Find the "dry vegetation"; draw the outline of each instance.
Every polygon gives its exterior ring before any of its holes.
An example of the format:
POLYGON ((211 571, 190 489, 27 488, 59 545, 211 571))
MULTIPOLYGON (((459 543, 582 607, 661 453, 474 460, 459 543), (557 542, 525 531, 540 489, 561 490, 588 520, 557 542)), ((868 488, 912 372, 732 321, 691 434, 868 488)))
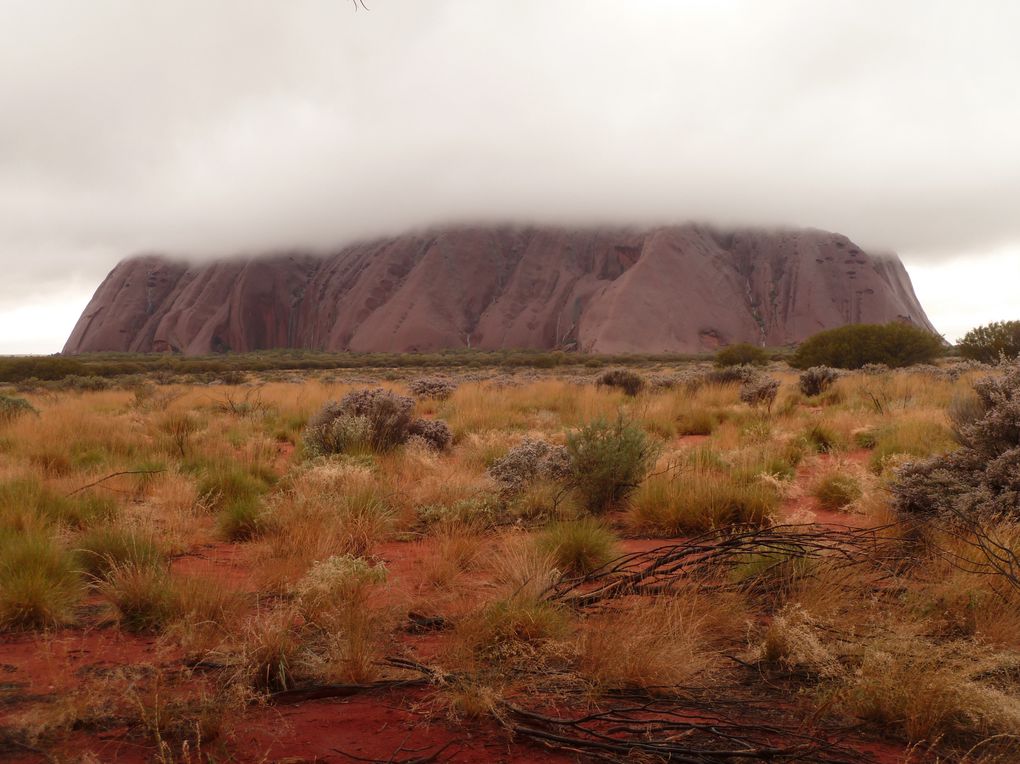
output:
POLYGON ((69 761, 250 761, 291 752, 287 727, 273 721, 278 706, 356 696, 415 708, 421 729, 445 729, 428 750, 396 755, 404 741, 364 732, 394 760, 472 758, 465 725, 516 742, 604 760, 1008 761, 1020 760, 1020 592, 1007 567, 988 564, 989 549, 1020 551, 1018 517, 1002 511, 961 526, 895 512, 891 490, 903 465, 956 450, 956 425, 983 370, 812 371, 810 380, 775 364, 766 377, 685 367, 630 371, 443 377, 306 377, 210 385, 141 380, 100 390, 0 390, 0 664, 0 758, 69 761))

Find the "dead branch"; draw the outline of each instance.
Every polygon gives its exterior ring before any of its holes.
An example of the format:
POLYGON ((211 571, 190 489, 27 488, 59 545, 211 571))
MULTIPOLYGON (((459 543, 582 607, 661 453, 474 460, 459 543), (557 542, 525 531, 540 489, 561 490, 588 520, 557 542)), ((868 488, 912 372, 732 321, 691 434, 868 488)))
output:
POLYGON ((164 473, 165 469, 157 470, 135 470, 115 472, 86 485, 76 489, 65 496, 70 497, 118 476, 131 475, 148 475, 164 473))
POLYGON ((564 576, 550 586, 543 595, 548 599, 577 607, 587 607, 609 598, 630 594, 664 594, 691 578, 706 580, 712 575, 754 560, 774 558, 775 562, 764 567, 758 575, 764 577, 778 566, 797 559, 824 559, 829 565, 851 567, 869 564, 890 569, 892 564, 902 562, 903 556, 897 548, 898 539, 882 535, 890 526, 865 529, 808 524, 764 527, 744 526, 708 532, 689 540, 668 544, 652 550, 625 555, 581 577, 564 576))

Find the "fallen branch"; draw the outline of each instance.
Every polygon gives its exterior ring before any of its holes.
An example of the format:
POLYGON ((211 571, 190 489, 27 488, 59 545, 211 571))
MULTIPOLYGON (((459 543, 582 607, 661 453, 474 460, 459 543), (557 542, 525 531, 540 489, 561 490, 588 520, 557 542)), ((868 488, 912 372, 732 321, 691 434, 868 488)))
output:
POLYGON ((416 679, 394 680, 385 680, 364 684, 333 684, 307 685, 271 693, 268 698, 269 702, 277 705, 292 704, 321 699, 348 697, 364 693, 410 687, 423 686, 431 683, 430 679, 422 677, 416 679))
POLYGON ((663 594, 693 577, 705 578, 757 559, 774 557, 776 561, 757 572, 756 578, 764 578, 776 568, 792 560, 808 559, 823 560, 836 567, 852 567, 869 564, 880 568, 902 562, 903 556, 896 548, 898 539, 882 536, 889 526, 863 529, 851 527, 838 528, 808 524, 764 527, 746 526, 711 531, 685 541, 667 544, 652 550, 624 555, 583 576, 563 576, 546 590, 545 598, 578 607, 586 607, 610 598, 630 594, 663 594))
POLYGON ((71 497, 81 492, 105 482, 116 477, 127 475, 148 475, 164 473, 167 469, 161 469, 157 470, 137 470, 116 472, 108 475, 98 480, 81 487, 67 494, 66 497, 71 497))

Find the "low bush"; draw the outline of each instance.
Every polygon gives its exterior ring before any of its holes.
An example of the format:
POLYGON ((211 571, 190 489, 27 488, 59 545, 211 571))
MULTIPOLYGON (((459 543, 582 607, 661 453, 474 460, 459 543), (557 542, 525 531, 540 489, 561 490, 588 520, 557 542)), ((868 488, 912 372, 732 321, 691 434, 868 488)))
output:
POLYGON ((453 434, 448 425, 443 420, 416 418, 409 424, 408 433, 409 438, 419 438, 430 448, 436 451, 443 451, 449 448, 453 441, 453 434))
POLYGON ((884 364, 889 367, 898 368, 918 364, 930 363, 943 353, 946 346, 940 337, 925 329, 901 322, 892 322, 887 324, 853 324, 817 333, 800 344, 790 360, 790 365, 797 369, 825 366, 847 369, 859 369, 868 364, 884 364))
POLYGON ((0 484, 0 528, 28 528, 51 525, 63 526, 72 530, 82 530, 112 518, 118 512, 115 500, 88 492, 83 492, 70 496, 63 496, 43 487, 36 479, 19 479, 0 484))
POLYGON ((636 396, 646 385, 644 378, 634 371, 624 368, 616 368, 605 371, 597 377, 597 385, 621 389, 627 396, 636 396))
POLYGON ((457 384, 450 380, 440 377, 422 377, 413 380, 408 383, 408 389, 415 397, 438 400, 445 400, 449 398, 457 388, 457 384))
POLYGON ((567 449, 541 440, 526 438, 492 463, 487 472, 499 484, 504 494, 514 494, 520 492, 529 484, 537 480, 546 480, 559 481, 568 479, 571 474, 570 456, 567 449))
POLYGON ((176 599, 171 579, 165 566, 131 562, 112 566, 97 587, 100 594, 114 609, 122 628, 134 633, 154 633, 163 629, 172 619, 176 611, 176 599))
POLYGON ((28 414, 38 414, 37 410, 26 400, 22 398, 0 394, 0 425, 12 422, 17 419, 28 414))
POLYGON ((839 472, 832 472, 821 477, 812 488, 812 494, 823 508, 831 510, 843 510, 862 497, 863 491, 859 480, 852 475, 839 472))
POLYGON ((844 449, 847 444, 845 439, 838 431, 827 425, 819 422, 812 425, 805 429, 801 436, 804 443, 810 449, 820 453, 830 453, 844 449))
POLYGON ((329 402, 310 420, 305 435, 305 446, 314 455, 325 455, 349 452, 353 446, 366 445, 376 452, 385 452, 406 441, 413 416, 414 400, 382 388, 355 390, 337 402, 329 402))
POLYGON ((722 367, 710 370, 704 376, 704 381, 712 384, 725 385, 723 384, 745 383, 757 377, 760 373, 756 368, 750 365, 735 365, 722 367))
POLYGON ((164 562, 163 552, 151 537, 110 525, 104 525, 88 531, 75 542, 74 554, 78 568, 88 575, 98 579, 104 579, 114 567, 127 565, 157 566, 164 562))
POLYGON ((765 366, 769 361, 769 355, 763 348, 747 343, 738 343, 723 348, 716 353, 714 361, 717 367, 730 367, 746 365, 757 366, 765 366))
POLYGON ((616 536, 600 522, 590 518, 583 518, 578 520, 552 523, 538 536, 537 543, 540 551, 551 556, 555 560, 558 567, 563 572, 580 575, 590 572, 606 564, 617 556, 616 536))
POLYGON ((459 624, 458 637, 477 657, 488 663, 499 663, 524 661, 534 666, 538 651, 546 643, 565 636, 568 629, 568 621, 565 613, 556 605, 526 596, 515 595, 488 605, 459 624))
POLYGON ((372 565, 363 558, 347 555, 339 555, 316 562, 294 587, 299 610, 308 623, 325 625, 329 613, 339 607, 353 607, 364 608, 368 606, 370 596, 375 587, 386 582, 387 571, 384 565, 372 565))
MULTIPOLYGON (((892 487, 896 507, 903 512, 925 515, 941 515, 966 520, 995 516, 1015 518, 1020 516, 1020 364, 1009 367, 1004 373, 976 380, 974 389, 979 405, 956 411, 955 436, 960 447, 954 451, 904 465, 897 472, 892 487)), ((930 436, 923 434, 916 439, 917 450, 925 450, 919 456, 931 455, 930 436)))
POLYGON ((270 515, 258 497, 242 497, 233 500, 228 503, 220 510, 217 522, 219 533, 225 540, 235 542, 247 541, 260 537, 266 530, 270 521, 270 515))
POLYGON ((0 530, 0 629, 43 628, 61 625, 71 620, 74 607, 78 602, 82 592, 82 584, 71 555, 45 534, 37 532, 16 532, 0 530))
POLYGON ((954 445, 951 431, 939 422, 922 419, 916 420, 904 419, 877 432, 869 464, 873 472, 877 474, 884 472, 888 466, 907 460, 913 461, 951 450, 954 445))
POLYGON ((568 436, 567 451, 570 460, 571 484, 585 509, 595 514, 601 514, 618 505, 636 490, 655 462, 659 449, 642 429, 621 419, 611 424, 600 418, 568 436))
POLYGON ((734 524, 766 524, 779 505, 779 495, 772 483, 759 479, 742 479, 718 470, 702 467, 681 471, 674 477, 658 476, 646 482, 633 497, 628 515, 628 522, 635 530, 661 537, 673 537, 691 533, 698 533, 734 524))
POLYGON ((413 415, 414 399, 382 388, 354 390, 340 400, 327 403, 309 422, 304 435, 305 450, 312 456, 373 452, 378 453, 387 452, 404 443, 412 436, 420 437, 432 447, 441 450, 452 442, 452 433, 442 420, 415 419, 413 415))
POLYGON ((824 366, 814 366, 803 371, 799 378, 799 388, 802 394, 808 397, 814 397, 819 395, 829 389, 838 378, 838 374, 837 370, 824 366))
POLYGON ((209 508, 216 510, 240 502, 251 502, 265 492, 269 486, 265 476, 255 474, 235 464, 215 464, 209 466, 198 484, 198 493, 209 508))
POLYGON ((764 406, 770 411, 780 389, 780 380, 763 375, 755 377, 744 382, 740 391, 740 397, 741 401, 753 407, 764 406))

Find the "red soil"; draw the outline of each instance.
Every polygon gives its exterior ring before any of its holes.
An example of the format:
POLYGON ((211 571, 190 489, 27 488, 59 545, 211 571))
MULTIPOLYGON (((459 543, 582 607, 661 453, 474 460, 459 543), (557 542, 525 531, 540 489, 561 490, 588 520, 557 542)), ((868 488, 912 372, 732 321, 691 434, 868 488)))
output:
POLYGON ((253 573, 244 548, 240 545, 224 542, 211 542, 202 545, 174 559, 172 566, 173 573, 200 576, 214 580, 221 585, 240 590, 251 590, 253 573))
MULTIPOLYGON (((230 722, 221 738, 206 745, 210 753, 229 751, 233 761, 324 762, 352 761, 344 754, 381 761, 427 755, 443 749, 441 760, 526 764, 530 762, 573 762, 577 757, 511 738, 495 721, 451 720, 433 689, 406 689, 371 692, 345 699, 307 701, 296 705, 256 707, 230 722)), ((154 638, 128 635, 117 628, 99 628, 93 615, 85 618, 95 624, 82 629, 64 629, 48 635, 6 635, 0 639, 0 727, 30 709, 32 705, 81 686, 88 679, 116 669, 139 672, 173 665, 182 657, 154 638)), ((437 553, 435 538, 417 542, 388 542, 372 550, 390 571, 387 601, 398 612, 415 604, 430 557, 437 553)), ((253 590, 253 570, 243 545, 211 541, 174 560, 174 572, 200 575, 220 584, 246 591, 253 590)), ((72 732, 52 753, 74 757, 90 750, 100 761, 135 763, 150 760, 155 750, 123 727, 108 730, 72 732)), ((795 477, 801 493, 783 504, 784 517, 809 514, 822 523, 865 525, 866 517, 823 511, 804 489, 833 460, 825 455, 802 466, 795 477)), ((394 648, 426 663, 442 653, 449 632, 399 633, 394 648)), ((443 608, 447 601, 469 602, 480 591, 473 573, 467 571, 447 592, 427 591, 428 606, 443 608)), ((894 745, 861 742, 856 748, 870 760, 887 764, 904 760, 901 750, 894 745)), ((625 539, 620 545, 625 552, 648 551, 682 539, 625 539)), ((46 761, 44 755, 27 751, 5 760, 24 762, 46 761)), ((868 452, 856 452, 842 457, 854 463, 865 459, 868 452)), ((702 440, 695 436, 680 439, 687 446, 702 440)), ((281 460, 290 459, 290 450, 282 449, 281 460)))
POLYGON ((482 723, 468 720, 448 721, 430 693, 424 690, 401 690, 346 699, 311 702, 289 707, 264 709, 249 715, 244 724, 244 732, 232 742, 240 761, 264 756, 270 760, 333 762, 351 761, 344 753, 365 759, 391 760, 419 756, 424 757, 443 749, 440 761, 450 758, 457 762, 498 762, 508 764, 529 764, 533 762, 575 762, 575 757, 534 746, 524 741, 511 741, 503 731, 492 722, 482 723))

